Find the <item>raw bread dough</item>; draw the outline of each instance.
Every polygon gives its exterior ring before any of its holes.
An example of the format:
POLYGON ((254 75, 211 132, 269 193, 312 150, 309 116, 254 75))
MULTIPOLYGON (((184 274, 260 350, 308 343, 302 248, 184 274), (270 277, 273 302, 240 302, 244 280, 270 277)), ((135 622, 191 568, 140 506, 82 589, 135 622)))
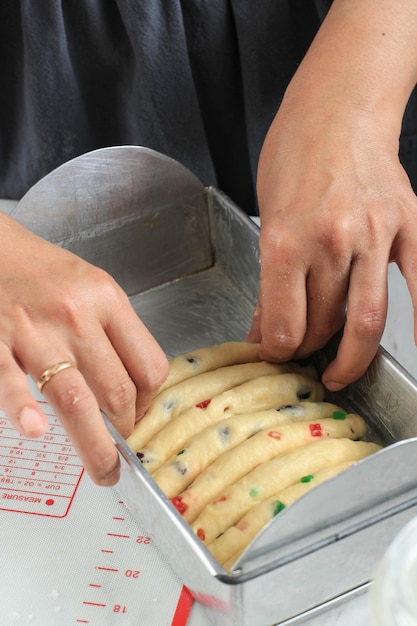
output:
POLYGON ((168 497, 173 497, 180 494, 190 483, 221 455, 230 450, 264 428, 275 425, 295 423, 307 420, 314 420, 347 414, 339 406, 328 402, 304 402, 296 404, 288 405, 277 408, 232 416, 206 428, 192 437, 186 442, 185 447, 172 456, 158 469, 153 474, 153 478, 168 497))
POLYGON ((187 508, 182 515, 189 523, 193 521, 207 505, 216 503, 219 498, 223 499, 225 490, 257 467, 264 466, 269 460, 284 456, 294 450, 326 438, 347 438, 355 440, 364 436, 367 429, 365 422, 361 417, 352 414, 347 416, 344 420, 337 420, 330 418, 287 425, 277 425, 264 429, 221 456, 196 478, 190 487, 180 495, 182 504, 187 508))
POLYGON ((257 344, 230 342, 175 357, 171 362, 168 379, 127 442, 164 492, 198 536, 226 568, 231 567, 248 543, 273 516, 315 485, 340 472, 356 461, 380 449, 376 444, 356 440, 366 435, 366 424, 360 416, 349 414, 337 405, 324 401, 324 387, 319 381, 314 367, 297 363, 274 364, 259 361, 257 344))
POLYGON ((244 342, 225 342, 225 343, 214 345, 210 347, 204 347, 185 354, 182 354, 172 358, 169 363, 169 373, 165 383, 161 386, 160 391, 173 386, 184 380, 203 373, 223 367, 241 363, 246 363, 255 362, 260 360, 258 354, 260 344, 244 342))
POLYGON ((148 471, 152 473, 165 462, 173 454, 181 450, 189 439, 204 428, 229 416, 273 408, 303 400, 316 401, 322 401, 324 394, 324 389, 321 383, 307 376, 293 373, 284 373, 261 376, 234 387, 199 404, 190 408, 166 424, 165 428, 159 431, 145 447, 137 451, 143 464, 147 467, 148 471))
MULTIPOLYGON (((127 440, 128 445, 136 452, 143 447, 171 420, 191 407, 204 402, 210 398, 245 382, 260 376, 272 374, 284 373, 303 370, 297 363, 274 364, 263 361, 254 363, 240 364, 220 368, 216 370, 200 374, 190 379, 184 380, 176 385, 160 392, 154 399, 143 418, 135 426, 133 432, 127 440)), ((308 371, 311 376, 311 367, 308 371)))
POLYGON ((230 569, 240 555, 253 538, 257 535, 260 530, 280 512, 289 506, 314 487, 338 474, 354 464, 352 462, 345 462, 324 469, 316 473, 300 477, 299 482, 275 494, 266 500, 255 505, 234 525, 228 529, 208 546, 209 550, 226 569, 230 569))
POLYGON ((287 487, 297 482, 301 476, 317 472, 329 466, 345 462, 358 460, 369 454, 378 450, 380 446, 372 443, 347 439, 324 439, 280 456, 261 465, 226 489, 216 498, 215 502, 211 502, 191 524, 192 529, 204 543, 209 544, 221 534, 245 515, 253 505, 268 498, 278 491, 287 487))

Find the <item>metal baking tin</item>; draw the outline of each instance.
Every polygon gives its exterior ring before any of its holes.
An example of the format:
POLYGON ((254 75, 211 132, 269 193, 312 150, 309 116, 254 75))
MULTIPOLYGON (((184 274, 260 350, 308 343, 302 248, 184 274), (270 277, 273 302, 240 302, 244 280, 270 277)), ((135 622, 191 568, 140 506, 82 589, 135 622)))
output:
MULTIPOLYGON (((244 626, 298 623, 338 600, 361 591, 370 581, 377 562, 399 529, 417 512, 417 383, 382 347, 365 375, 345 391, 327 398, 366 417, 372 437, 387 447, 319 486, 274 518, 245 550, 232 574, 224 570, 197 538, 109 422, 108 426, 121 456, 123 469, 118 491, 141 525, 151 532, 162 553, 197 600, 206 607, 208 619, 217 626, 244 626)), ((98 150, 69 161, 36 184, 19 203, 11 216, 33 231, 109 271, 127 292, 135 309, 170 357, 182 352, 228 340, 244 340, 257 298, 259 268, 257 227, 219 189, 207 188, 179 163, 145 148, 126 146, 98 150)), ((337 337, 314 358, 321 372, 337 346, 337 337)))

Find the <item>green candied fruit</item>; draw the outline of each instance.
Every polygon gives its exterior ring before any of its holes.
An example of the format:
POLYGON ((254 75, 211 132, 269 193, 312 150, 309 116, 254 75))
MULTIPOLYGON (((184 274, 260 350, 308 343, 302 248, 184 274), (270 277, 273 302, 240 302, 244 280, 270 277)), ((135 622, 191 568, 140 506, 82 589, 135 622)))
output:
POLYGON ((346 419, 347 415, 347 412, 343 410, 338 410, 333 412, 332 417, 335 420, 342 420, 346 419))
POLYGON ((314 479, 314 475, 310 474, 311 475, 306 475, 302 477, 301 476, 300 482, 302 483, 306 483, 310 482, 314 479))
POLYGON ((258 495, 259 491, 259 490, 256 486, 249 491, 249 495, 252 497, 256 497, 258 495))
POLYGON ((186 450, 186 448, 183 448, 183 449, 179 451, 176 455, 177 456, 182 455, 186 450))
POLYGON ((278 500, 273 502, 273 517, 274 517, 284 509, 286 508, 285 504, 278 500))

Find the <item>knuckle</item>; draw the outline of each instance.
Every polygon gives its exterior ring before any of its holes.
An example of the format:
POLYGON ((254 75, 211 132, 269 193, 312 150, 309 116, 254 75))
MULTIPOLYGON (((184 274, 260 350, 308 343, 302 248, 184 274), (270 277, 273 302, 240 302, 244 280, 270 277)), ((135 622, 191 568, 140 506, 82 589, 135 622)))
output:
POLYGON ((372 309, 358 317, 354 324, 355 333, 359 338, 366 339, 372 339, 381 334, 385 321, 379 309, 372 309))
POLYGON ((71 288, 67 288, 60 296, 57 307, 57 318, 63 324, 69 325, 70 327, 75 328, 79 326, 79 322, 82 317, 82 310, 84 307, 84 303, 80 298, 80 294, 76 295, 71 288))
POLYGON ((67 284, 60 294, 57 315, 62 322, 70 325, 75 328, 82 327, 82 320, 85 320, 85 312, 95 307, 98 301, 103 302, 103 300, 109 304, 116 301, 120 296, 115 282, 110 275, 100 268, 89 266, 88 278, 83 282, 81 281, 75 285, 67 284), (99 294, 99 300, 94 296, 99 294))
POLYGON ((144 381, 145 389, 151 393, 157 393, 160 387, 165 381, 168 375, 169 371, 169 365, 168 360, 164 357, 158 359, 154 365, 150 376, 146 377, 144 381))
POLYGON ((276 359, 284 359, 294 354, 300 344, 300 338, 294 334, 287 332, 275 332, 267 338, 263 338, 262 343, 262 352, 267 354, 276 359))
POLYGON ((106 407, 112 415, 116 415, 120 413, 123 413, 127 410, 131 409, 135 406, 136 398, 136 388, 131 379, 127 377, 124 377, 118 380, 113 381, 112 385, 107 389, 103 400, 106 407))
POLYGON ((327 256, 335 260, 339 259, 343 267, 346 259, 351 256, 351 222, 341 217, 339 221, 330 228, 326 226, 325 221, 316 225, 317 240, 320 246, 320 249, 324 251, 327 256))
POLYGON ((267 232, 260 240, 260 254, 261 272, 262 274, 272 266, 275 272, 285 273, 288 267, 290 269, 297 265, 298 254, 297 253, 297 243, 291 236, 284 238, 284 232, 277 234, 267 232))
POLYGON ((127 302, 128 298, 124 291, 120 287, 110 274, 109 274, 103 269, 94 266, 94 281, 96 288, 100 294, 100 297, 110 303, 127 302))
MULTIPOLYGON (((67 417, 75 419, 80 415, 84 416, 86 411, 95 409, 96 408, 94 396, 86 386, 79 383, 75 382, 63 387, 53 390, 53 398, 54 402, 67 417)), ((45 389, 51 396, 51 390, 45 389)))

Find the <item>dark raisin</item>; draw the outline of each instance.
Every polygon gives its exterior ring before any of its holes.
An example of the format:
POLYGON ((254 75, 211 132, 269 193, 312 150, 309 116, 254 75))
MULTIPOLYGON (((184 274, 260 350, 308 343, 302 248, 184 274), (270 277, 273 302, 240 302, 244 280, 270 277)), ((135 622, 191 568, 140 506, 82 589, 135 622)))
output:
POLYGON ((297 392, 297 397, 300 401, 305 400, 307 400, 311 395, 311 390, 301 390, 297 392))
POLYGON ((184 475, 187 473, 188 469, 183 463, 177 462, 174 464, 176 470, 179 474, 184 475))

